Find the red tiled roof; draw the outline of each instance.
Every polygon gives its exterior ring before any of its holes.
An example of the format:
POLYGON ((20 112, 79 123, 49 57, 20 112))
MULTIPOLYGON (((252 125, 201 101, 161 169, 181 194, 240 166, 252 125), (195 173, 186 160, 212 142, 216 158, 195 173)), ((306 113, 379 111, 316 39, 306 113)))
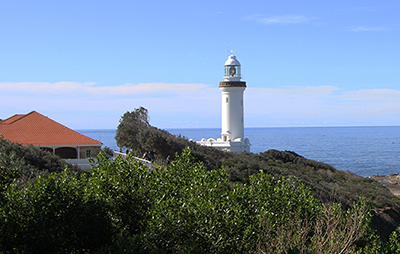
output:
POLYGON ((15 121, 19 119, 24 116, 26 115, 21 114, 17 114, 5 120, 1 121, 0 120, 0 124, 10 124, 15 121))
POLYGON ((24 145, 32 144, 33 145, 43 146, 58 145, 56 146, 65 145, 86 145, 101 146, 102 143, 79 133, 35 111, 33 111, 25 115, 15 115, 0 122, 0 134, 3 138, 16 143, 20 143, 24 145))

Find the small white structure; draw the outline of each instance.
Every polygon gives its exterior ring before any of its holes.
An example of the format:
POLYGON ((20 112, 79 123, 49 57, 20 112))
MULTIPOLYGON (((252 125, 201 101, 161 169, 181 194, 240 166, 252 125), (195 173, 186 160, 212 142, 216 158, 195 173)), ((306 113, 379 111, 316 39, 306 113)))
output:
POLYGON ((219 83, 219 88, 222 93, 222 122, 221 137, 216 140, 210 137, 207 141, 204 137, 201 141, 197 141, 198 144, 217 148, 223 150, 237 153, 246 152, 250 152, 250 143, 248 139, 244 137, 244 108, 243 94, 246 87, 246 82, 241 81, 241 66, 235 55, 230 55, 224 66, 225 70, 224 81, 219 83))
MULTIPOLYGON (((138 157, 134 157, 136 161, 138 161, 145 165, 151 172, 152 169, 152 162, 138 157)), ((114 150, 113 153, 113 158, 115 158, 119 156, 120 156, 124 159, 126 159, 128 155, 126 153, 120 152, 114 150)))

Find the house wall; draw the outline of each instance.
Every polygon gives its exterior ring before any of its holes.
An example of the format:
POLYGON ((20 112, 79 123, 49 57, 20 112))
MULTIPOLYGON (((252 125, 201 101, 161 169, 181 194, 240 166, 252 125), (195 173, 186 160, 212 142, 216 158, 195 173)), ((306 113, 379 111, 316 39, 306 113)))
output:
POLYGON ((64 159, 78 159, 78 150, 79 152, 79 159, 84 159, 93 157, 97 157, 97 156, 100 151, 101 146, 90 146, 72 147, 66 146, 68 147, 43 147, 42 145, 41 149, 48 151, 52 153, 53 153, 54 150, 54 154, 59 156, 64 159), (87 156, 87 150, 91 151, 90 152, 90 156, 87 156))
POLYGON ((98 153, 100 152, 100 148, 102 148, 99 146, 87 146, 83 147, 80 147, 80 158, 90 158, 86 156, 86 151, 89 150, 90 150, 90 157, 97 157, 98 153))

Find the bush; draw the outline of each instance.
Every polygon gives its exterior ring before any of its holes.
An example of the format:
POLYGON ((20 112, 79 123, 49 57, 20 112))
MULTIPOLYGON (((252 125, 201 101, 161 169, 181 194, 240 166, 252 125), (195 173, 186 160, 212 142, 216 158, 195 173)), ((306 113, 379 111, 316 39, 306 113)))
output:
POLYGON ((3 173, 6 168, 8 172, 15 171, 12 175, 8 175, 13 178, 12 182, 14 182, 18 188, 23 188, 26 184, 34 182, 36 177, 41 176, 45 177, 54 172, 62 172, 66 166, 73 172, 80 172, 80 169, 76 166, 67 163, 59 157, 32 145, 26 146, 8 141, 4 139, 0 136, 0 167, 3 168, 3 173))
MULTIPOLYGON (((0 171, 4 185, 0 202, 0 249, 5 252, 16 253, 42 252, 61 253, 112 253, 121 252, 142 253, 187 253, 297 253, 348 253, 353 247, 353 251, 372 249, 379 245, 374 237, 368 239, 365 235, 370 218, 366 203, 348 194, 355 202, 347 200, 346 204, 323 202, 313 195, 318 191, 327 193, 334 179, 339 179, 348 185, 337 185, 337 192, 342 193, 355 184, 364 184, 379 189, 374 183, 344 172, 338 172, 328 165, 308 160, 291 152, 281 152, 273 150, 257 155, 247 153, 236 155, 198 146, 190 142, 195 152, 191 148, 183 149, 166 168, 150 171, 131 156, 124 160, 121 156, 110 162, 104 150, 99 154, 96 165, 89 174, 78 175, 68 170, 50 174, 47 178, 39 177, 31 184, 27 184, 22 188, 17 188, 13 179, 18 175, 11 169, 32 166, 14 152, 9 152, 7 156, 2 156, 0 171), (231 182, 232 176, 227 172, 234 172, 238 182, 231 182), (213 168, 222 163, 226 168, 213 168), (319 182, 312 182, 319 177, 319 182), (362 238, 354 245, 355 240, 362 238)), ((391 245, 379 243, 380 248, 396 248, 398 236, 392 236, 391 245)), ((177 137, 174 147, 182 145, 186 142, 177 137)))
POLYGON ((104 208, 104 204, 86 195, 85 190, 87 179, 83 176, 79 179, 69 171, 64 171, 58 175, 54 173, 46 179, 38 178, 34 184, 22 191, 8 189, 0 211, 1 217, 1 231, 0 246, 2 250, 7 252, 28 253, 80 253, 91 252, 110 240, 111 232, 111 223, 104 208))

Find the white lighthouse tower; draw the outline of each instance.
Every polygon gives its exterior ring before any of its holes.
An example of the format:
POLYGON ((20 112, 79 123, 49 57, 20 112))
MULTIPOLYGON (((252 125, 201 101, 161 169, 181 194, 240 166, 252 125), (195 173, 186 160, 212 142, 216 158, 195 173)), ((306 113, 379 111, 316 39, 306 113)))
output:
POLYGON ((207 140, 203 138, 202 140, 197 142, 198 144, 214 147, 220 149, 237 153, 246 152, 250 152, 250 144, 248 139, 244 137, 244 107, 243 94, 246 87, 246 82, 241 81, 241 65, 234 55, 232 53, 229 57, 224 66, 225 70, 224 81, 220 82, 219 87, 222 93, 222 120, 221 137, 216 140, 212 138, 207 140))

